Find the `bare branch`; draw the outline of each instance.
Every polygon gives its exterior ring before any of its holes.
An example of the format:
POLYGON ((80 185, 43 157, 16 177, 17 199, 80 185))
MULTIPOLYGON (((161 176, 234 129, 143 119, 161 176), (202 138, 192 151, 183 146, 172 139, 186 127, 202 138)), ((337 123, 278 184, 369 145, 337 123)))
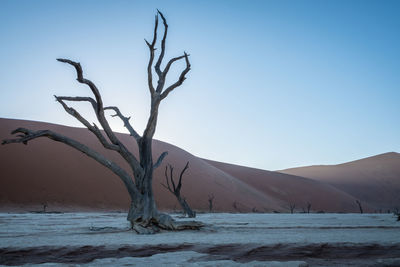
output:
POLYGON ((90 130, 98 139, 105 148, 110 149, 115 151, 119 151, 119 146, 111 144, 107 141, 99 129, 94 123, 93 127, 86 119, 81 116, 79 112, 74 109, 74 108, 67 106, 63 100, 76 101, 87 101, 91 102, 90 99, 93 101, 91 105, 95 106, 95 104, 94 100, 88 97, 59 97, 55 96, 56 100, 57 101, 62 105, 66 112, 74 117, 90 130))
POLYGON ((169 70, 173 63, 179 60, 184 58, 185 56, 183 55, 181 56, 180 56, 173 58, 170 60, 169 61, 159 77, 159 79, 156 92, 161 93, 164 87, 166 79, 167 74, 169 70))
POLYGON ((18 128, 12 132, 12 134, 21 133, 24 135, 18 135, 21 137, 14 139, 9 139, 3 140, 2 144, 18 143, 22 143, 26 144, 30 141, 37 138, 42 137, 46 137, 55 141, 63 143, 85 154, 98 162, 109 169, 117 175, 123 181, 132 197, 138 194, 137 190, 132 179, 129 174, 114 162, 109 160, 100 154, 96 151, 77 141, 70 138, 54 132, 49 130, 34 131, 24 128, 18 128))
POLYGON ((161 95, 161 100, 168 96, 169 93, 177 87, 181 85, 184 81, 186 79, 185 75, 190 71, 190 67, 191 67, 188 57, 189 55, 185 52, 184 51, 184 56, 186 64, 186 68, 182 71, 179 77, 178 81, 168 87, 161 95))
POLYGON ((170 172, 170 180, 172 184, 174 192, 176 193, 176 188, 177 190, 173 177, 173 168, 170 164, 169 166, 170 172))
POLYGON ((181 55, 183 56, 179 56, 171 59, 170 60, 167 64, 163 72, 164 76, 164 79, 165 77, 168 72, 170 68, 174 62, 179 60, 185 58, 185 55, 181 55))
POLYGON ((151 45, 154 49, 155 43, 156 45, 157 36, 158 20, 158 14, 156 14, 155 17, 155 25, 153 35, 153 39, 151 45))
POLYGON ((168 152, 166 151, 162 153, 159 157, 155 164, 153 166, 154 169, 158 168, 162 163, 163 159, 168 155, 168 152))
POLYGON ((148 78, 148 84, 150 92, 152 96, 154 95, 155 91, 153 84, 152 77, 152 63, 153 65, 155 46, 157 38, 158 18, 158 13, 155 17, 155 22, 154 31, 153 40, 151 44, 146 40, 145 41, 148 47, 149 47, 150 55, 150 56, 147 68, 148 78))
POLYGON ((174 192, 172 188, 170 186, 168 176, 168 166, 171 166, 169 165, 165 167, 165 177, 167 185, 166 187, 162 182, 161 184, 172 193, 174 194, 174 192))
MULTIPOLYGON (((184 211, 188 216, 192 218, 196 216, 196 212, 193 211, 190 207, 186 200, 186 198, 181 196, 182 178, 184 173, 188 168, 189 162, 187 162, 185 167, 184 168, 181 172, 178 184, 178 186, 176 186, 174 181, 173 174, 173 168, 172 166, 168 164, 165 168, 165 173, 166 185, 162 183, 160 184, 166 189, 173 194, 174 194, 184 211), (169 178, 168 175, 168 167, 170 172, 169 178), (170 182, 172 184, 172 188, 170 184, 170 182)), ((212 207, 212 203, 211 201, 211 205, 212 207)), ((209 201, 210 203, 210 198, 209 201)))
POLYGON ((138 161, 135 157, 116 136, 109 125, 109 124, 104 115, 104 109, 102 99, 98 89, 94 84, 94 83, 88 80, 83 77, 83 72, 80 63, 75 62, 67 59, 57 59, 58 61, 69 64, 75 67, 77 74, 77 78, 78 82, 86 84, 89 86, 95 96, 97 105, 95 111, 97 118, 99 122, 107 136, 113 144, 119 147, 118 151, 121 156, 129 163, 134 173, 139 173, 144 172, 138 161))
POLYGON ((123 121, 125 129, 126 128, 127 128, 131 136, 132 136, 137 140, 135 141, 139 141, 141 137, 140 136, 133 128, 129 121, 131 117, 127 117, 123 116, 118 107, 114 106, 108 106, 110 107, 105 107, 104 110, 113 110, 117 113, 111 116, 113 116, 113 117, 117 116, 123 121))
POLYGON ((83 72, 80 63, 75 62, 67 59, 57 59, 58 61, 69 64, 75 67, 77 74, 77 78, 78 82, 85 84, 87 84, 90 88, 96 99, 96 105, 92 104, 95 110, 96 115, 100 123, 107 135, 110 139, 112 143, 116 144, 120 142, 119 141, 115 136, 108 123, 104 116, 103 102, 99 91, 93 82, 83 77, 83 72))
POLYGON ((162 183, 160 183, 162 186, 172 193, 174 192, 172 191, 171 190, 169 187, 162 183))
POLYGON ((177 189, 178 190, 180 191, 182 186, 182 178, 184 173, 189 167, 189 161, 188 161, 185 166, 183 170, 181 171, 178 184, 177 189))
POLYGON ((56 96, 54 95, 57 101, 58 101, 58 99, 65 101, 72 101, 81 102, 85 101, 90 103, 95 111, 96 109, 97 111, 97 104, 95 100, 93 98, 89 97, 78 97, 60 96, 56 96))
POLYGON ((101 111, 99 110, 103 107, 103 103, 99 91, 93 82, 84 78, 83 75, 83 71, 81 66, 79 62, 75 62, 67 59, 58 58, 57 61, 65 63, 72 65, 76 69, 77 75, 77 81, 84 84, 88 85, 91 90, 93 93, 96 99, 97 105, 97 111, 101 111))
POLYGON ((161 12, 157 9, 158 14, 160 15, 163 21, 164 29, 164 33, 163 38, 161 42, 161 51, 158 59, 154 67, 157 74, 158 74, 160 80, 162 76, 162 72, 160 68, 163 58, 165 54, 165 45, 167 34, 168 29, 168 25, 164 16, 161 12))

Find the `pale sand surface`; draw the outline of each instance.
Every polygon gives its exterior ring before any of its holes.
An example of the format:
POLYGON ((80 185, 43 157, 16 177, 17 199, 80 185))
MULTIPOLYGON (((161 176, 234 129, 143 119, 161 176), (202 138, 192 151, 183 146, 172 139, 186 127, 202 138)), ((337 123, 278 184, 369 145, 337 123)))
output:
POLYGON ((140 267, 144 263, 171 266, 235 266, 242 264, 253 266, 299 266, 305 262, 313 266, 384 266, 376 264, 390 261, 399 263, 400 253, 400 225, 391 214, 230 214, 224 213, 200 214, 197 219, 208 224, 202 231, 166 232, 153 235, 138 235, 129 230, 128 223, 125 218, 126 214, 116 213, 68 213, 60 214, 0 213, 0 264, 41 264, 53 262, 59 264, 85 264, 91 266, 106 264, 120 265, 129 264, 140 267))

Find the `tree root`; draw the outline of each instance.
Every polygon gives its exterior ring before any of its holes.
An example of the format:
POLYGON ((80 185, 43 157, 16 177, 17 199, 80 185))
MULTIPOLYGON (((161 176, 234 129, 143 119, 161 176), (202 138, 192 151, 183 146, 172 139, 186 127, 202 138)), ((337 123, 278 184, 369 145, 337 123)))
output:
POLYGON ((164 231, 171 231, 194 230, 199 230, 206 225, 204 223, 197 221, 176 221, 169 215, 160 212, 157 216, 145 221, 141 221, 137 220, 135 221, 131 221, 131 229, 135 231, 136 233, 141 234, 153 234, 164 231))

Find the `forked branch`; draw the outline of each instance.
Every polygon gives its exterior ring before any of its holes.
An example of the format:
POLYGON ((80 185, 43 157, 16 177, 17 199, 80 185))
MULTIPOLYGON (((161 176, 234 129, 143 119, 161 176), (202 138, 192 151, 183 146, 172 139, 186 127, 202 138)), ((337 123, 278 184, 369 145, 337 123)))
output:
POLYGON ((148 75, 148 84, 152 97, 156 96, 161 95, 161 100, 165 98, 169 93, 177 87, 181 85, 185 79, 185 75, 189 72, 190 68, 190 63, 188 57, 189 55, 184 51, 184 55, 173 58, 169 60, 164 70, 161 70, 161 65, 163 61, 165 55, 166 47, 165 49, 166 40, 168 29, 168 25, 166 19, 162 13, 157 9, 157 14, 155 19, 155 23, 153 39, 152 43, 149 43, 146 39, 145 41, 150 51, 150 56, 148 65, 147 69, 148 75), (163 37, 161 41, 161 49, 160 54, 154 66, 154 68, 158 76, 158 81, 156 90, 154 90, 152 79, 153 79, 151 66, 152 66, 154 59, 155 46, 157 38, 158 22, 158 16, 160 16, 163 22, 164 28, 164 32, 163 37), (173 63, 184 58, 186 62, 186 67, 181 73, 179 77, 178 81, 171 85, 163 92, 167 75, 169 70, 173 63))
POLYGON ((91 102, 94 107, 97 106, 95 102, 92 98, 88 97, 61 97, 55 96, 56 100, 57 101, 61 104, 66 112, 77 119, 79 121, 93 133, 98 139, 103 146, 108 149, 116 151, 119 151, 119 146, 112 144, 109 143, 103 135, 100 130, 95 124, 91 125, 80 113, 73 108, 68 106, 64 101, 64 100, 73 101, 86 101, 91 102))
POLYGON ((104 111, 103 102, 100 94, 99 91, 93 82, 83 77, 83 72, 80 63, 76 62, 66 59, 60 59, 59 57, 58 61, 72 65, 75 69, 77 73, 77 81, 84 84, 88 85, 95 97, 96 101, 96 105, 94 105, 95 109, 95 113, 97 117, 97 118, 104 130, 111 142, 116 145, 120 145, 121 143, 117 138, 111 129, 104 115, 104 111))
POLYGON ((162 100, 167 97, 169 93, 177 87, 181 85, 185 79, 185 75, 189 72, 190 68, 190 63, 188 57, 189 55, 185 52, 183 56, 170 59, 163 71, 161 69, 161 65, 164 58, 165 52, 165 45, 168 29, 168 25, 164 16, 161 12, 157 10, 157 14, 155 18, 155 22, 153 39, 151 43, 146 40, 145 41, 149 48, 150 54, 149 60, 147 68, 148 80, 148 84, 151 95, 151 106, 150 115, 145 129, 142 136, 142 139, 151 139, 154 135, 155 130, 157 122, 159 105, 162 100), (156 90, 154 88, 153 84, 152 65, 154 60, 155 52, 156 48, 155 47, 157 38, 158 22, 158 16, 161 16, 163 22, 164 28, 164 33, 163 37, 161 41, 161 51, 157 61, 154 66, 155 70, 159 77, 156 90), (165 83, 167 74, 172 64, 177 61, 185 57, 186 67, 180 75, 178 80, 174 83, 164 90, 165 83))
POLYGON ((134 137, 137 142, 139 141, 141 137, 140 136, 134 129, 130 123, 129 121, 131 117, 127 117, 123 116, 118 107, 114 106, 108 106, 110 107, 105 107, 104 110, 114 110, 116 113, 113 115, 110 116, 115 117, 117 116, 123 121, 124 125, 125 128, 129 131, 130 135, 134 137))
POLYGON ((173 168, 171 165, 167 165, 165 169, 165 174, 166 184, 161 183, 165 188, 173 194, 174 194, 181 206, 184 211, 189 217, 193 218, 196 216, 196 212, 193 211, 187 203, 185 198, 181 196, 182 180, 183 175, 188 168, 189 167, 189 163, 188 161, 180 174, 179 180, 177 186, 176 184, 173 177, 173 168), (168 168, 170 172, 169 178, 168 175, 168 168))
POLYGON ((179 177, 178 183, 176 186, 173 176, 173 170, 174 168, 170 165, 168 164, 165 169, 165 173, 166 185, 165 184, 161 184, 172 193, 178 196, 180 196, 180 192, 182 187, 182 181, 183 175, 185 172, 189 167, 189 162, 187 162, 185 166, 182 170, 179 177), (169 167, 170 174, 168 177, 168 169, 169 167))
POLYGON ((96 98, 98 112, 99 111, 102 109, 103 105, 100 93, 94 83, 89 80, 85 79, 83 76, 83 71, 81 66, 79 62, 75 62, 71 60, 67 59, 58 58, 57 60, 60 62, 66 63, 72 65, 75 69, 77 73, 77 81, 84 84, 88 85, 91 90, 96 98))
POLYGON ((112 147, 105 144, 104 140, 99 136, 103 134, 101 134, 96 125, 90 128, 86 125, 90 125, 86 120, 84 121, 83 117, 73 109, 65 105, 63 100, 74 101, 89 101, 93 107, 98 120, 104 131, 111 142, 114 145, 113 150, 116 150, 130 165, 134 173, 139 173, 144 172, 138 161, 135 157, 116 136, 112 130, 104 114, 104 108, 102 99, 98 89, 93 82, 83 77, 83 71, 80 63, 67 59, 60 59, 59 57, 58 61, 71 65, 75 68, 77 75, 77 81, 84 84, 88 85, 94 95, 96 100, 89 97, 66 97, 58 98, 58 100, 56 96, 57 101, 61 103, 68 113, 72 115, 76 118, 93 132, 98 138, 103 145, 107 148, 112 147), (96 132, 95 127, 98 131, 96 132))
MULTIPOLYGON (((186 67, 181 73, 178 80, 167 88, 164 91, 161 95, 161 99, 162 99, 166 98, 171 91, 178 87, 183 83, 186 78, 185 76, 190 70, 190 68, 191 66, 188 58, 189 56, 185 51, 183 57, 185 58, 186 66, 186 67)), ((166 72, 165 75, 166 77, 166 72)))

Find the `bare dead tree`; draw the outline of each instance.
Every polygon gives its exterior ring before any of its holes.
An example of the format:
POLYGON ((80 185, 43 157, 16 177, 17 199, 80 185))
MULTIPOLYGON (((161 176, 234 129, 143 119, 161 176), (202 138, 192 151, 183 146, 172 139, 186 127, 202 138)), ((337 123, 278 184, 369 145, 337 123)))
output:
POLYGON ((356 204, 357 203, 361 214, 363 214, 363 209, 360 201, 358 200, 356 200, 356 204))
POLYGON ((239 212, 240 212, 239 208, 238 207, 238 202, 236 201, 234 201, 232 205, 235 210, 239 212))
POLYGON ((161 213, 157 210, 152 189, 153 173, 154 169, 160 166, 168 152, 164 152, 158 157, 157 162, 153 162, 152 147, 152 140, 156 129, 159 105, 173 90, 182 85, 190 68, 189 55, 185 52, 180 56, 171 59, 161 68, 165 53, 165 48, 168 26, 164 15, 157 10, 152 42, 145 41, 149 49, 150 55, 147 67, 148 85, 151 98, 150 116, 142 136, 135 130, 130 122, 130 117, 124 116, 117 106, 105 106, 99 90, 93 82, 85 78, 80 63, 61 58, 56 60, 71 65, 75 69, 77 76, 77 81, 88 86, 94 97, 84 96, 55 96, 56 101, 60 103, 66 112, 74 117, 95 135, 104 148, 117 152, 127 163, 131 167, 128 171, 91 148, 79 142, 61 134, 50 130, 44 130, 34 131, 29 129, 21 128, 14 130, 11 134, 17 134, 17 138, 4 140, 1 144, 21 143, 25 144, 37 138, 45 137, 69 146, 85 154, 110 170, 122 180, 131 199, 131 203, 127 219, 131 222, 132 229, 139 233, 154 233, 161 229, 172 230, 195 229, 202 227, 200 222, 176 222, 169 215, 161 213), (139 159, 123 144, 111 128, 105 116, 106 111, 116 112, 112 116, 120 119, 138 146, 139 152, 139 159), (104 134, 95 123, 92 124, 87 120, 75 109, 67 105, 67 102, 87 102, 91 105, 104 134), (152 71, 155 55, 159 17, 161 17, 164 27, 164 31, 161 43, 161 50, 154 67, 158 80, 155 87, 153 83, 153 75, 152 71), (168 72, 173 64, 183 59, 187 65, 180 74, 177 80, 169 86, 165 85, 168 72))
POLYGON ((311 207, 311 203, 309 202, 307 202, 307 213, 310 213, 311 207))
POLYGON ((166 184, 161 183, 162 187, 163 186, 176 197, 183 210, 185 214, 187 214, 189 218, 193 218, 196 217, 196 212, 192 210, 186 200, 186 198, 181 196, 182 180, 184 172, 189 168, 189 162, 187 162, 185 166, 181 172, 179 178, 178 183, 176 184, 173 177, 173 172, 174 168, 170 165, 168 164, 165 168, 165 176, 166 184), (168 168, 170 173, 168 177, 168 175, 168 168))
POLYGON ((400 221, 400 212, 398 207, 395 207, 393 213, 394 215, 398 216, 398 221, 400 221))
POLYGON ((214 199, 214 197, 215 199, 214 194, 209 194, 208 196, 209 212, 211 213, 213 210, 213 205, 214 199))
MULTIPOLYGON (((393 210, 393 215, 397 216, 397 221, 400 221, 400 212, 398 208, 399 207, 395 207, 393 210)), ((390 210, 387 211, 390 213, 390 210)))
POLYGON ((289 203, 290 211, 292 215, 294 213, 295 205, 294 203, 289 203))
POLYGON ((46 204, 48 203, 42 203, 43 209, 43 213, 46 213, 46 209, 48 205, 46 204))

